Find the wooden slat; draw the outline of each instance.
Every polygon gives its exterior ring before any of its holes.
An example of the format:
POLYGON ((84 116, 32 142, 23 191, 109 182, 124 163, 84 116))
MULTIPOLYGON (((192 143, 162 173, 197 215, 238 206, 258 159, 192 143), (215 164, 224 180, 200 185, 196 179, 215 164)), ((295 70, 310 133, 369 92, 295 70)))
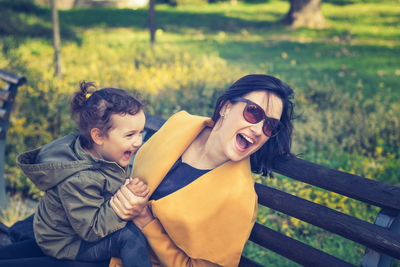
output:
POLYGON ((255 187, 260 204, 294 217, 334 233, 378 251, 400 259, 400 234, 392 232, 380 226, 374 225, 356 218, 336 211, 318 204, 261 184, 256 184, 255 187))
POLYGON ((246 257, 242 256, 240 260, 239 267, 262 267, 264 266, 246 257))
POLYGON ((18 85, 19 86, 25 83, 26 82, 26 78, 22 76, 18 75, 14 73, 12 73, 2 69, 0 69, 0 79, 1 79, 7 82, 18 85))
POLYGON ((6 90, 4 90, 0 89, 0 100, 6 101, 10 101, 9 100, 10 91, 6 90))
POLYGON ((7 110, 5 109, 0 108, 0 119, 5 119, 7 116, 7 110))
MULTIPOLYGON (((400 212, 393 210, 386 209, 382 209, 378 214, 375 220, 375 224, 381 226, 385 228, 390 229, 390 231, 400 233, 400 212)), ((369 248, 366 248, 364 256, 363 255, 361 266, 376 267, 391 266, 391 261, 392 263, 393 258, 387 255, 378 252, 369 248)))
POLYGON ((330 266, 355 266, 335 257, 289 237, 257 223, 256 223, 250 235, 250 240, 295 262, 305 266, 319 266, 323 267, 330 266))
POLYGON ((5 131, 3 131, 0 138, 0 208, 3 208, 1 209, 6 210, 7 208, 7 202, 8 204, 7 196, 5 188, 4 169, 5 159, 5 153, 6 141, 4 137, 5 137, 5 131))
POLYGON ((400 187, 390 185, 380 182, 347 173, 335 170, 325 167, 294 157, 284 157, 278 158, 273 162, 274 171, 297 180, 331 191, 377 206, 384 208, 389 208, 397 210, 400 210, 400 187))
POLYGON ((165 122, 166 120, 156 116, 151 115, 146 113, 146 115, 145 113, 146 119, 145 128, 153 131, 157 131, 165 122))

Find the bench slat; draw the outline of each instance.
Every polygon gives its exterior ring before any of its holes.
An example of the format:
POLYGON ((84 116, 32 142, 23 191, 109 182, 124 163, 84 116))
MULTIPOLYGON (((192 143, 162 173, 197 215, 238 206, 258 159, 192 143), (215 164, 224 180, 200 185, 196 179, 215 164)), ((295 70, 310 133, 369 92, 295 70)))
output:
POLYGON ((0 100, 6 101, 10 101, 9 100, 10 91, 8 90, 6 90, 0 89, 0 100))
POLYGON ((274 170, 276 172, 300 181, 346 196, 377 206, 384 208, 390 208, 400 211, 400 187, 394 186, 355 175, 335 170, 312 163, 292 156, 293 157, 281 157, 276 159, 273 164, 274 170))
POLYGON ((0 108, 0 119, 5 119, 7 117, 8 113, 6 109, 0 108))
POLYGON ((146 117, 145 128, 152 131, 157 131, 166 121, 166 120, 156 116, 146 113, 145 115, 146 117))
POLYGON ((254 242, 283 256, 295 262, 305 266, 354 266, 354 265, 312 247, 273 230, 260 224, 256 223, 252 231, 249 239, 254 242))
POLYGON ((294 217, 349 239, 373 249, 389 255, 396 258, 400 259, 400 234, 388 230, 382 227, 375 225, 369 223, 318 204, 278 190, 261 184, 256 184, 255 187, 260 204, 294 217))
POLYGON ((246 257, 242 256, 240 260, 239 267, 264 267, 264 266, 246 257))
POLYGON ((9 72, 2 69, 0 69, 0 79, 4 80, 5 81, 19 86, 25 83, 26 82, 26 78, 22 76, 18 75, 14 73, 9 72))

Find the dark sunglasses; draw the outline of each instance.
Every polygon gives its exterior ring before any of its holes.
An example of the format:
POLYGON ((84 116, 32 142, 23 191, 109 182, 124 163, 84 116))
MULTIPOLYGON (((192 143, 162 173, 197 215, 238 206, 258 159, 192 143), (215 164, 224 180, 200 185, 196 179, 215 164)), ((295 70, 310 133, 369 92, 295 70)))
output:
POLYGON ((241 97, 237 97, 233 99, 232 98, 231 102, 245 102, 246 105, 243 111, 243 116, 246 121, 253 124, 256 124, 263 120, 264 120, 263 127, 263 133, 269 137, 273 137, 277 135, 283 126, 280 120, 266 116, 264 110, 257 104, 247 99, 241 97))

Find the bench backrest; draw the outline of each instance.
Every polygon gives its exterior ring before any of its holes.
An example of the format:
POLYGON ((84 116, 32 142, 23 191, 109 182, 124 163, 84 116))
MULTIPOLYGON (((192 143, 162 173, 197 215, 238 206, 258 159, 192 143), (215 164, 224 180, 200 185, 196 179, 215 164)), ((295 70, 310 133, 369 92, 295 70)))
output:
POLYGON ((25 78, 16 74, 0 69, 0 134, 0 207, 5 209, 7 205, 7 201, 5 188, 4 173, 5 152, 6 138, 6 134, 8 127, 10 114, 12 110, 18 87, 22 85, 26 82, 25 78))
MULTIPOLYGON (((374 225, 370 223, 307 200, 258 183, 255 184, 255 189, 258 195, 259 204, 278 211, 329 231, 367 247, 361 266, 389 266, 393 256, 400 260, 400 187, 390 185, 355 175, 331 169, 292 156, 278 158, 274 160, 273 168, 275 172, 305 183, 361 201, 381 208, 374 225)), ((256 243, 297 263, 307 266, 354 266, 338 258, 287 236, 258 223, 256 223, 253 229, 249 240, 256 243)), ((161 127, 165 120, 151 115, 146 114, 145 141, 161 127)), ((262 266, 249 258, 242 257, 240 267, 251 266, 262 266)))

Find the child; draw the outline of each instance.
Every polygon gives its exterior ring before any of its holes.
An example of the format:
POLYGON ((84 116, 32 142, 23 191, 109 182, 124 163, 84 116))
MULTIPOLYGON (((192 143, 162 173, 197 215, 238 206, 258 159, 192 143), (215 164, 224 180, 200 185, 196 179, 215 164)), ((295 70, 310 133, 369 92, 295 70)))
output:
MULTIPOLYGON (((124 267, 142 266, 151 266, 146 240, 141 232, 132 222, 128 223, 120 218, 110 206, 110 199, 124 183, 130 182, 136 185, 135 194, 140 197, 136 209, 138 213, 146 203, 149 188, 138 179, 128 179, 127 167, 132 156, 142 143, 142 132, 144 128, 145 118, 141 103, 121 89, 104 88, 91 94, 87 90, 96 86, 92 83, 82 82, 71 103, 71 113, 75 117, 79 131, 78 135, 68 135, 52 142, 39 149, 21 154, 17 159, 19 166, 38 188, 45 191, 34 217, 34 233, 37 244, 45 255, 60 259, 83 261, 103 261, 117 255, 121 257, 124 267)), ((134 211, 131 217, 136 215, 134 211)))

